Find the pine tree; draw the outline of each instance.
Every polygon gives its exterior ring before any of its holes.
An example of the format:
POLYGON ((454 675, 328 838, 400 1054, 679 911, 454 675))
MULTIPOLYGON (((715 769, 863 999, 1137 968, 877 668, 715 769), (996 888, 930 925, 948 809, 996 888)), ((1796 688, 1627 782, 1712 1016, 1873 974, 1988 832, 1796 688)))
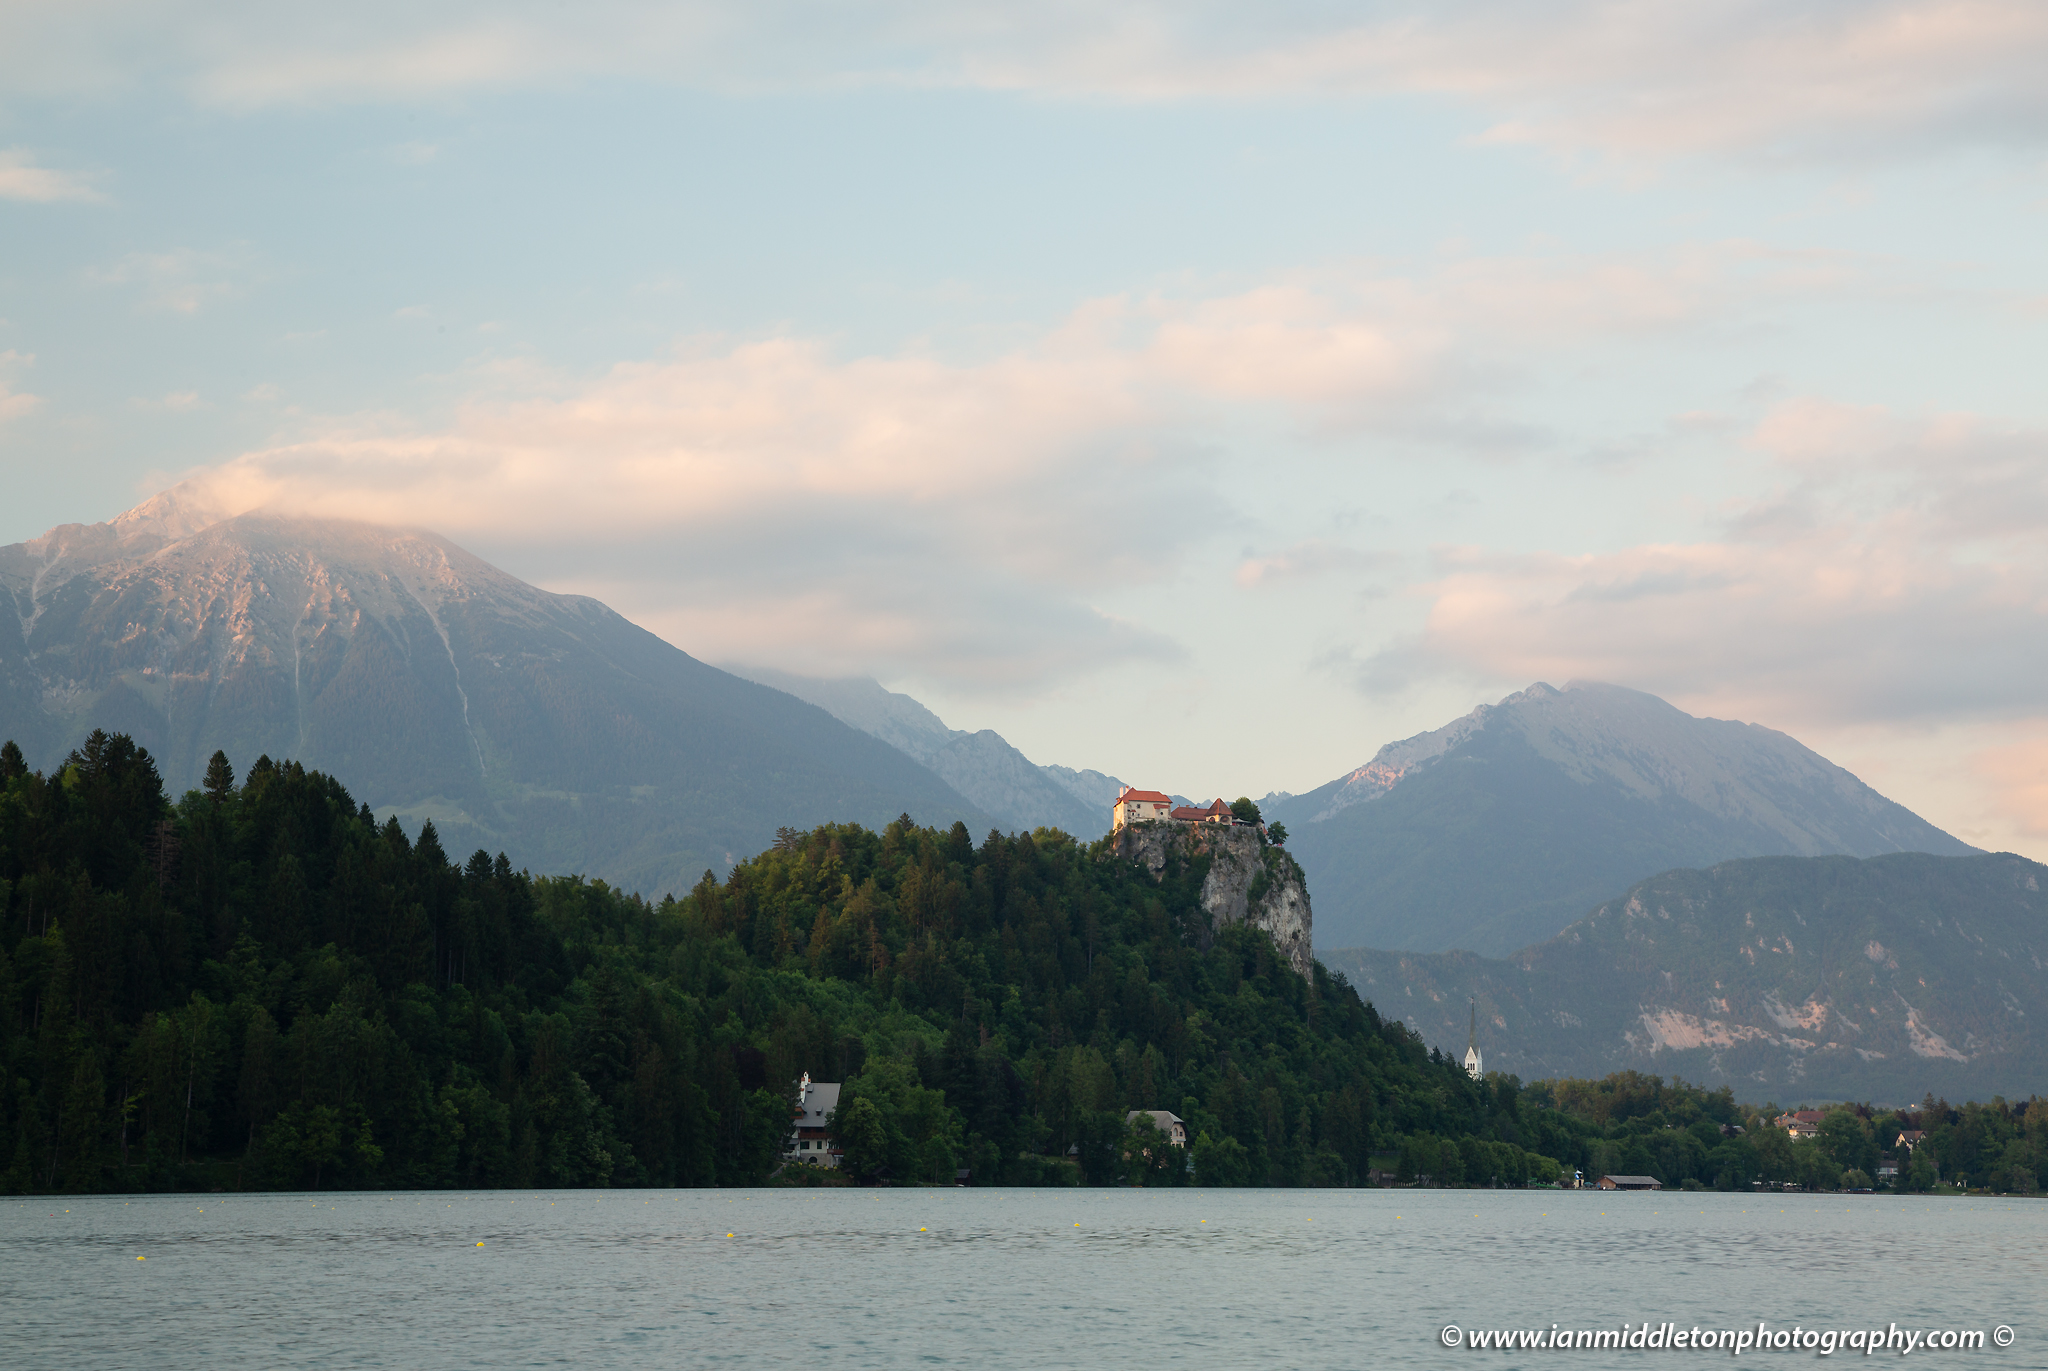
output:
POLYGON ((209 761, 203 783, 204 792, 214 803, 219 804, 230 797, 235 787, 235 773, 224 751, 216 750, 209 761))

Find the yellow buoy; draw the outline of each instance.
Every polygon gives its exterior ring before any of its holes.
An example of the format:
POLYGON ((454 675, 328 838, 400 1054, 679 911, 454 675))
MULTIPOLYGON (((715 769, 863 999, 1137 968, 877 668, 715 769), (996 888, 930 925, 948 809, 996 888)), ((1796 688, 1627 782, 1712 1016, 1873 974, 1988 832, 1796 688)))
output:
POLYGON ((486 1244, 480 1241, 476 1243, 476 1247, 482 1247, 486 1244))
POLYGON ((136 1260, 141 1261, 147 1260, 145 1256, 137 1256, 136 1260))

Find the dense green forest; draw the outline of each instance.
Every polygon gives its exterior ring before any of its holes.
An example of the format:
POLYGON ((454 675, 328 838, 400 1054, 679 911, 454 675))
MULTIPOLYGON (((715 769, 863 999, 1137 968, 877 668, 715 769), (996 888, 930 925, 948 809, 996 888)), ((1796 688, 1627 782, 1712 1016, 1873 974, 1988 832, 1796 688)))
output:
MULTIPOLYGON (((1656 1173, 1669 1184, 1845 1183, 1897 1119, 1842 1110, 1819 1140, 1783 1157, 1730 1095, 1634 1075, 1597 1082, 1474 1081, 1327 971, 1298 977, 1257 929, 1208 930, 1198 909, 1203 865, 1170 866, 1161 878, 1053 830, 973 840, 965 826, 785 829, 771 850, 659 904, 576 877, 534 877, 483 851, 454 863, 429 823, 415 837, 375 817, 330 776, 260 758, 242 779, 217 755, 201 788, 170 804, 150 755, 126 736, 97 733, 48 775, 28 770, 10 742, 0 763, 0 1191, 754 1184, 821 1176, 777 1164, 798 1074, 844 1083, 839 1122, 850 1179, 948 1182, 965 1166, 977 1184, 1336 1185, 1368 1183, 1379 1172, 1435 1184, 1524 1184, 1571 1170, 1656 1173), (1172 1109, 1188 1122, 1186 1154, 1124 1118, 1135 1109, 1172 1109)), ((2012 1184, 2039 1174, 2048 1111, 1927 1106, 1933 1177, 2012 1184)))

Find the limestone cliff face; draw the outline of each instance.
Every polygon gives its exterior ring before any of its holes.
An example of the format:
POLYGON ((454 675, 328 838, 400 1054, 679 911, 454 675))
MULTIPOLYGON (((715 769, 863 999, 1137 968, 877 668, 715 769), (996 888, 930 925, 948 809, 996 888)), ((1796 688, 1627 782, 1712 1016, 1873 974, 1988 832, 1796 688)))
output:
POLYGON ((1266 931, 1297 973, 1308 976, 1312 962, 1312 916, 1306 884, 1299 866, 1284 849, 1267 843, 1257 828, 1152 821, 1128 826, 1115 835, 1117 855, 1143 864, 1156 878, 1162 873, 1171 853, 1187 864, 1206 857, 1210 863, 1199 895, 1213 931, 1231 923, 1247 922, 1266 931))

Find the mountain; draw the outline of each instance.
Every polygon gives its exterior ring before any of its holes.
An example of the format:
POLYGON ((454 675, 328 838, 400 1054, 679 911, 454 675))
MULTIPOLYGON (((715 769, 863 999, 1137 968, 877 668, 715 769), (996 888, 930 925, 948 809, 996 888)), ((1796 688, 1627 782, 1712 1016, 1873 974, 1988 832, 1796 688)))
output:
POLYGON ((1593 1077, 1628 1068, 1734 1088, 1741 1099, 1918 1101, 1928 1090, 1953 1099, 2032 1095, 2048 1082, 2048 867, 2008 854, 1951 857, 1904 853, 1876 857, 1756 858, 1669 872, 1641 882, 1547 941, 1497 961, 1462 952, 1420 954, 1358 949, 1320 954, 1390 1017, 1402 1017, 1429 1042, 1462 1056, 1468 1036, 1468 1003, 1476 999, 1485 1067, 1525 1078, 1593 1077))
POLYGON ((651 892, 688 889, 701 875, 769 846, 778 828, 848 820, 878 827, 903 812, 942 826, 961 818, 979 835, 993 822, 925 768, 818 708, 701 663, 589 598, 544 593, 428 532, 254 513, 222 520, 171 492, 105 525, 64 525, 31 542, 0 548, 0 736, 18 740, 33 766, 50 767, 95 727, 131 734, 155 755, 173 794, 197 784, 216 747, 243 771, 263 753, 328 770, 374 807, 434 820, 450 850, 511 848, 543 870, 576 870, 651 892))
POLYGON ((1095 770, 1077 770, 1054 764, 1045 764, 1040 768, 1048 777, 1091 808, 1107 812, 1113 805, 1116 797, 1125 787, 1125 781, 1095 770))
POLYGON ((1264 817, 1286 824, 1290 844, 1317 893, 1320 944, 1432 951, 1460 947, 1494 957, 1551 936, 1600 900, 1657 872, 1756 856, 1876 855, 1903 850, 1958 855, 1976 852, 1782 733, 1754 724, 1695 718, 1648 694, 1611 685, 1573 681, 1560 691, 1541 682, 1436 730, 1382 748, 1369 763, 1306 795, 1267 798, 1264 817))
POLYGON ((844 723, 880 739, 932 770, 957 792, 995 817, 1005 828, 1028 831, 1041 827, 1056 828, 1087 841, 1109 832, 1111 804, 1122 783, 1099 772, 1037 766, 993 730, 970 732, 948 728, 939 717, 910 696, 888 691, 870 677, 824 678, 802 676, 760 667, 728 665, 727 670, 822 708, 844 723))

